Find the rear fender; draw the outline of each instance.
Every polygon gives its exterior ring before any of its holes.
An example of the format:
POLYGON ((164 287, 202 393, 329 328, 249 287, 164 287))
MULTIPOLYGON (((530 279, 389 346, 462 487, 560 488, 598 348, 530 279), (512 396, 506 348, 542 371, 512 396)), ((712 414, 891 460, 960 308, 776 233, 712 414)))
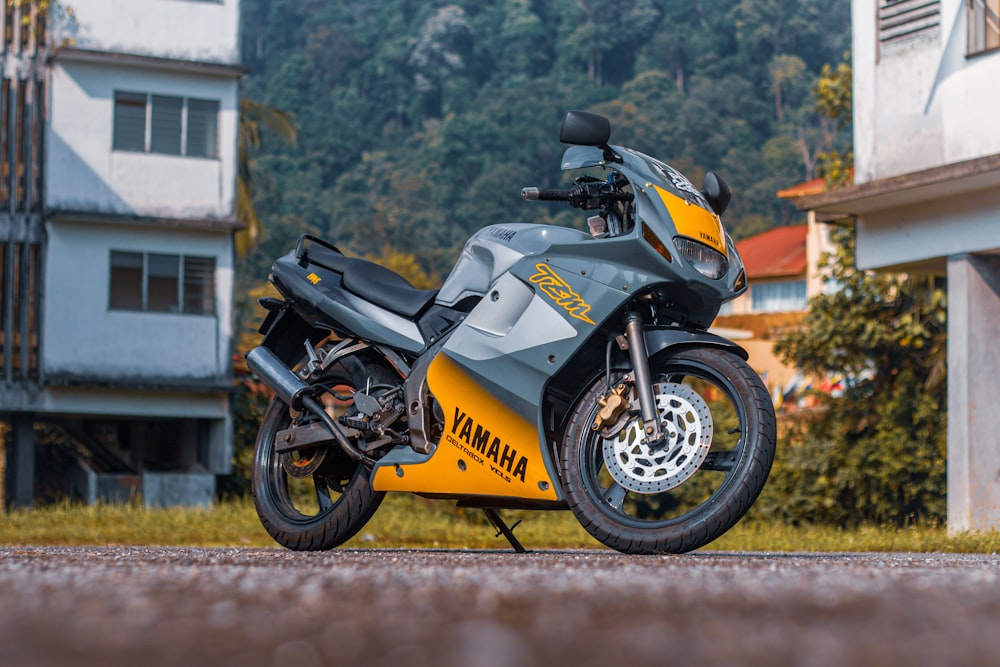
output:
POLYGON ((259 331, 264 335, 261 345, 272 351, 284 363, 290 367, 294 367, 302 358, 304 353, 303 343, 307 340, 311 341, 314 345, 327 338, 330 332, 312 326, 300 317, 290 306, 287 301, 272 309, 268 306, 270 311, 261 326, 259 331))

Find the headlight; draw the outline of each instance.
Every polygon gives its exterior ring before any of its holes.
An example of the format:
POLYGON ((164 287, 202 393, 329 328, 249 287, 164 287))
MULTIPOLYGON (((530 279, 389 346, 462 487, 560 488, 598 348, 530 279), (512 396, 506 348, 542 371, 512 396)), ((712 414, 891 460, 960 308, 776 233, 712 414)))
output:
POLYGON ((713 279, 721 278, 725 274, 728 267, 727 259, 720 253, 700 243, 681 237, 674 237, 674 245, 680 253, 698 272, 707 277, 713 279))

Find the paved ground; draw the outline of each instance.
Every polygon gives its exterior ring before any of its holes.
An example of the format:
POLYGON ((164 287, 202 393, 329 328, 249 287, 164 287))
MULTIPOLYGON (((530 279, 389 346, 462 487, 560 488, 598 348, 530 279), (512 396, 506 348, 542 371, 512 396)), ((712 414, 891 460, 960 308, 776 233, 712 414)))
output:
POLYGON ((1000 556, 757 554, 708 553, 684 556, 632 557, 602 551, 529 553, 441 551, 337 551, 307 555, 277 549, 99 548, 0 548, 0 664, 39 667, 109 665, 210 665, 247 667, 279 665, 432 666, 632 665, 984 665, 1000 663, 1000 556))

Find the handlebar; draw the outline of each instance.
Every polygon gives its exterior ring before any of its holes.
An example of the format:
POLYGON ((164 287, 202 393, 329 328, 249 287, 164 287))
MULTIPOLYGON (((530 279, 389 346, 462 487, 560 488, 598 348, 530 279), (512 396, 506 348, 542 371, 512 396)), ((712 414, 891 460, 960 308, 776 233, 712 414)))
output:
POLYGON ((523 199, 530 201, 538 200, 543 201, 570 201, 573 189, 540 189, 536 187, 526 187, 521 190, 521 195, 523 199))

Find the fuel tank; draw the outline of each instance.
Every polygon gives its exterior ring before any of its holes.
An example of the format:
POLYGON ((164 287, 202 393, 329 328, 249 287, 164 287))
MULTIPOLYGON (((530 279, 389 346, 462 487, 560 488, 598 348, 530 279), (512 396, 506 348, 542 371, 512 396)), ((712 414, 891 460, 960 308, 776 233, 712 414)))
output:
POLYGON ((590 235, 576 229, 537 224, 512 223, 487 226, 474 234, 466 243, 458 260, 437 295, 436 303, 445 306, 453 306, 469 296, 483 297, 495 280, 525 256, 543 256, 553 244, 573 243, 591 239, 590 235))

